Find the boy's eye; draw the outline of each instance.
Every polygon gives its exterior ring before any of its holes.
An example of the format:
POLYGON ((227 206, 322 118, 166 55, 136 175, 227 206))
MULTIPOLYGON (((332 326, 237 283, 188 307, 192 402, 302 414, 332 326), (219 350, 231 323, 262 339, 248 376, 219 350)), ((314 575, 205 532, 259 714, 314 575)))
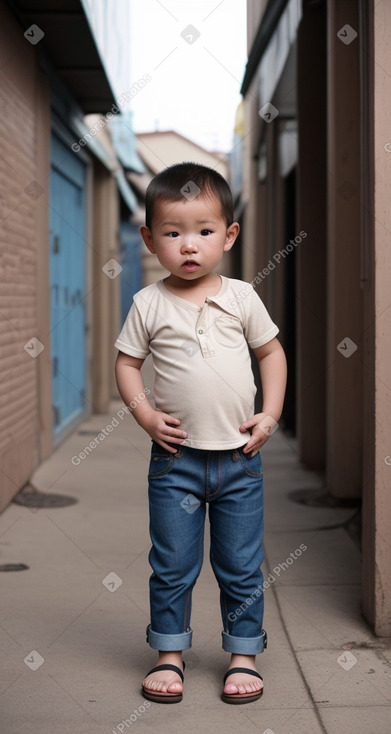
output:
POLYGON ((179 233, 177 232, 168 232, 166 236, 173 238, 175 238, 179 236, 179 233))
POLYGON ((212 233, 213 232, 209 229, 203 229, 201 232, 201 234, 202 236, 206 236, 212 233))

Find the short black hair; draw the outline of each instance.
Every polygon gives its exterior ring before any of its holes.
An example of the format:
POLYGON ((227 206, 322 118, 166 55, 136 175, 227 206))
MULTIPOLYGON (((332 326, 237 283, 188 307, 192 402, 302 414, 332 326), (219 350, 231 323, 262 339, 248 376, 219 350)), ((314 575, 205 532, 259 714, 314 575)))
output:
POLYGON ((190 200, 200 193, 205 196, 215 195, 220 200, 222 211, 222 215, 228 228, 233 223, 233 203, 231 190, 226 180, 216 170, 194 162, 184 162, 169 166, 154 177, 147 188, 146 195, 146 226, 151 229, 155 202, 159 199, 174 201, 181 201, 184 197, 190 200), (199 191, 194 187, 198 187, 199 191))

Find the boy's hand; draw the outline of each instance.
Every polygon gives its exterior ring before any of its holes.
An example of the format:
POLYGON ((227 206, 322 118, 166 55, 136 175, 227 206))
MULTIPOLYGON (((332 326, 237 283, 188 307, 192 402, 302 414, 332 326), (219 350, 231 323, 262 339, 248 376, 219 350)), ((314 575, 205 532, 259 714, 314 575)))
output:
POLYGON ((270 436, 278 427, 278 423, 272 416, 265 413, 260 413, 255 415, 241 424, 239 428, 240 432, 251 431, 251 438, 244 447, 243 452, 246 454, 250 454, 250 458, 253 458, 262 446, 266 443, 270 436))
POLYGON ((144 429, 150 436, 156 442, 171 453, 175 453, 177 450, 165 442, 169 441, 172 444, 181 444, 187 436, 186 432, 178 428, 181 422, 177 418, 156 410, 151 410, 145 418, 140 423, 144 429))

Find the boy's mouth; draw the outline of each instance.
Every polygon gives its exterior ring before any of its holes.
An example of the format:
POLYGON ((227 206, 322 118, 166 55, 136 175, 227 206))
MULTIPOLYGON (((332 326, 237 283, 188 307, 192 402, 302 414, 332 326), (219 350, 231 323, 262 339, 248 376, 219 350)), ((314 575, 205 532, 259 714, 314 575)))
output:
POLYGON ((199 266, 199 265, 196 261, 188 259, 183 263, 182 263, 181 267, 188 272, 194 272, 199 266))

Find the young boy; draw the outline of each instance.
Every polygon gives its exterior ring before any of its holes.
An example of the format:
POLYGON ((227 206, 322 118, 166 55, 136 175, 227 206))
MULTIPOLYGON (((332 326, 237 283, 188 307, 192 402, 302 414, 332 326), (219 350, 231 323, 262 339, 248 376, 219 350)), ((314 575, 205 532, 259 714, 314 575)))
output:
POLYGON ((216 171, 197 164, 185 163, 169 167, 151 180, 146 197, 146 225, 139 229, 147 247, 170 273, 168 277, 138 292, 115 345, 119 350, 115 371, 119 391, 126 405, 138 403, 132 411, 136 420, 152 439, 149 484, 150 531, 152 547, 149 558, 153 572, 150 579, 151 622, 147 629, 147 642, 159 652, 158 665, 144 678, 142 692, 147 699, 165 704, 182 701, 183 670, 182 651, 191 648, 192 632, 190 627, 191 595, 202 565, 205 510, 208 501, 211 536, 210 561, 220 588, 223 649, 232 654, 224 683, 223 700, 228 703, 246 703, 259 699, 263 691, 262 677, 256 671, 255 656, 266 648, 266 633, 263 629, 263 577, 260 567, 263 560, 263 486, 260 448, 265 444, 281 414, 286 384, 286 363, 283 350, 275 335, 279 332, 253 288, 242 281, 226 278, 214 272, 224 253, 231 249, 239 232, 239 224, 233 221, 232 197, 228 184, 216 171), (154 393, 156 411, 147 401, 140 369, 148 353, 152 354, 155 374, 154 393), (248 346, 252 349, 259 363, 263 395, 263 412, 253 415, 255 389, 248 346))

